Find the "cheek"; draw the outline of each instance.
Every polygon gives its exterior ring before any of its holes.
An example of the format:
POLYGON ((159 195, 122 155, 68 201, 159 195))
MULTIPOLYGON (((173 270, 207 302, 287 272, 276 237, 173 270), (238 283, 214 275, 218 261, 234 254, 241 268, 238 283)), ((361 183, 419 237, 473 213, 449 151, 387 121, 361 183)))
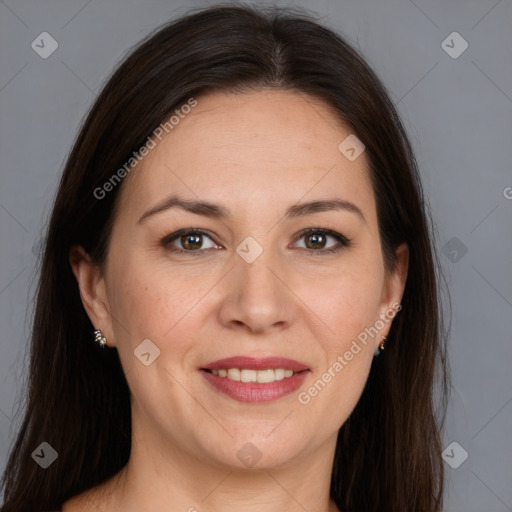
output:
POLYGON ((304 301, 325 323, 329 328, 328 332, 332 338, 331 345, 333 350, 340 350, 361 332, 373 325, 378 317, 381 297, 383 275, 379 270, 378 264, 373 266, 374 271, 369 271, 369 267, 353 266, 349 271, 348 267, 329 275, 317 276, 314 282, 304 288, 304 301))
POLYGON ((111 253, 111 264, 109 270, 108 291, 109 309, 118 346, 121 350, 133 349, 146 338, 153 340, 161 337, 161 332, 156 327, 162 327, 163 320, 167 316, 167 322, 173 321, 168 316, 172 308, 167 310, 167 314, 163 314, 169 297, 162 295, 165 285, 151 269, 149 265, 137 260, 134 256, 128 253, 119 251, 111 253))
POLYGON ((214 285, 218 279, 204 277, 204 273, 193 269, 182 272, 171 269, 165 264, 159 264, 148 258, 138 255, 131 257, 127 256, 122 260, 116 260, 116 268, 112 269, 111 290, 109 294, 110 310, 117 338, 124 351, 130 346, 132 351, 144 339, 149 338, 163 351, 172 346, 172 351, 177 360, 181 358, 179 354, 187 349, 186 341, 190 336, 192 319, 197 323, 196 315, 200 313, 201 300, 214 285))
POLYGON ((170 403, 177 407, 176 401, 180 394, 176 379, 181 380, 183 376, 182 371, 191 343, 189 313, 197 302, 197 294, 185 285, 186 278, 171 279, 166 275, 156 270, 154 265, 142 264, 135 265, 134 261, 125 261, 122 266, 119 261, 119 271, 113 271, 112 285, 116 290, 111 305, 111 315, 114 321, 114 329, 117 348, 130 389, 141 407, 157 410, 162 407, 157 402, 162 393, 162 389, 166 389, 170 403), (142 357, 145 352, 150 354, 147 367, 142 357))

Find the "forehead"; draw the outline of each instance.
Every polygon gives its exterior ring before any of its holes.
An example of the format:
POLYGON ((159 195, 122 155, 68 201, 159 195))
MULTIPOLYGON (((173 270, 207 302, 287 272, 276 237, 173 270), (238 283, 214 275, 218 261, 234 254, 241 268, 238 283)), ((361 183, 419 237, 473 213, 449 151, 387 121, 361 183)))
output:
POLYGON ((197 105, 186 114, 174 119, 173 129, 160 140, 155 139, 156 145, 129 176, 129 182, 121 193, 121 212, 129 204, 129 212, 134 215, 171 193, 177 193, 192 199, 198 198, 225 204, 229 209, 243 211, 250 215, 251 207, 260 208, 281 209, 302 199, 307 200, 338 196, 360 203, 360 207, 371 217, 374 212, 373 196, 364 153, 354 161, 348 160, 337 147, 351 132, 339 119, 329 106, 314 97, 299 92, 275 90, 235 94, 215 92, 197 98, 197 105))

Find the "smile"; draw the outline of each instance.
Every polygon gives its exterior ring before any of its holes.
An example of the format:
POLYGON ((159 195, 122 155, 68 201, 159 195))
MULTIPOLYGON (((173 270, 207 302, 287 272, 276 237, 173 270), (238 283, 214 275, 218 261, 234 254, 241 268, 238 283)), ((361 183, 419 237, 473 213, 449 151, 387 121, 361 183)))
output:
POLYGON ((290 359, 278 357, 257 358, 247 357, 234 357, 214 362, 200 368, 200 372, 209 384, 216 390, 238 401, 247 402, 263 402, 278 399, 293 392, 299 388, 310 371, 308 367, 301 363, 290 359))

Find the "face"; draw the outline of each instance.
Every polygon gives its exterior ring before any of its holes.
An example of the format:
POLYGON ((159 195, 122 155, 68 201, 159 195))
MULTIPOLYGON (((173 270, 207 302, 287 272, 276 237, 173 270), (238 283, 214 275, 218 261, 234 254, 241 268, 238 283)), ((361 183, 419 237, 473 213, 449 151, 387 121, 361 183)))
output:
POLYGON ((117 348, 131 390, 133 426, 140 433, 159 440, 161 452, 179 454, 218 466, 243 467, 249 464, 247 456, 259 458, 258 467, 284 467, 321 451, 327 445, 334 446, 336 434, 357 403, 367 379, 375 349, 388 332, 402 294, 406 272, 406 247, 400 248, 396 272, 386 272, 380 244, 375 201, 364 152, 352 162, 337 147, 350 134, 326 104, 303 94, 281 91, 262 91, 235 95, 216 93, 197 98, 197 106, 164 136, 123 183, 107 258, 101 273, 84 260, 73 266, 81 287, 84 304, 96 328, 101 328, 110 345, 117 348))

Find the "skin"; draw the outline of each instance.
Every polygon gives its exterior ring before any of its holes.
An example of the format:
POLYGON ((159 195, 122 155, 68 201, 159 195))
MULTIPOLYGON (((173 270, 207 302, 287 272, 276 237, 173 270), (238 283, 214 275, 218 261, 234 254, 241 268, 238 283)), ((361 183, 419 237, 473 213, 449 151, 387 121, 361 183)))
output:
MULTIPOLYGON (((392 326, 390 320, 368 343, 306 406, 297 401, 298 392, 308 389, 351 345, 361 331, 375 324, 379 316, 401 300, 408 268, 408 249, 404 243, 397 251, 397 264, 393 273, 385 270, 379 238, 375 199, 369 179, 365 154, 350 162, 337 147, 350 132, 325 103, 304 94, 275 90, 238 94, 212 93, 198 98, 198 105, 153 149, 124 181, 106 262, 102 270, 93 265, 81 247, 74 247, 69 256, 85 308, 96 329, 101 329, 111 347, 117 348, 131 391, 133 432, 131 457, 126 467, 109 481, 64 503, 64 512, 90 510, 93 503, 105 511, 197 510, 201 511, 336 511, 328 493, 337 433, 357 403, 367 379, 374 351, 392 326), (305 363, 311 371, 298 391, 270 402, 241 403, 213 389, 197 369, 218 359, 237 355, 288 357, 305 363), (186 199, 214 202, 230 209, 231 215, 221 221, 175 208, 146 217, 140 224, 137 219, 172 193, 186 199), (208 232, 212 238, 203 237, 199 255, 174 253, 159 243, 164 236, 191 226, 208 232), (285 209, 297 203, 336 198, 351 201, 362 211, 365 220, 349 210, 332 210, 284 220, 285 209), (329 236, 324 243, 297 236, 306 228, 332 229, 353 242, 336 253, 319 253, 339 243, 329 236), (134 356, 135 347, 148 338, 160 349, 160 356, 147 367, 134 356), (241 258, 235 248, 248 236, 252 236, 264 250, 252 264, 241 258), (257 447, 262 458, 250 469, 236 455, 248 441, 257 447), (307 243, 316 253, 306 252, 307 243)), ((169 246, 183 249, 179 238, 169 246)))

